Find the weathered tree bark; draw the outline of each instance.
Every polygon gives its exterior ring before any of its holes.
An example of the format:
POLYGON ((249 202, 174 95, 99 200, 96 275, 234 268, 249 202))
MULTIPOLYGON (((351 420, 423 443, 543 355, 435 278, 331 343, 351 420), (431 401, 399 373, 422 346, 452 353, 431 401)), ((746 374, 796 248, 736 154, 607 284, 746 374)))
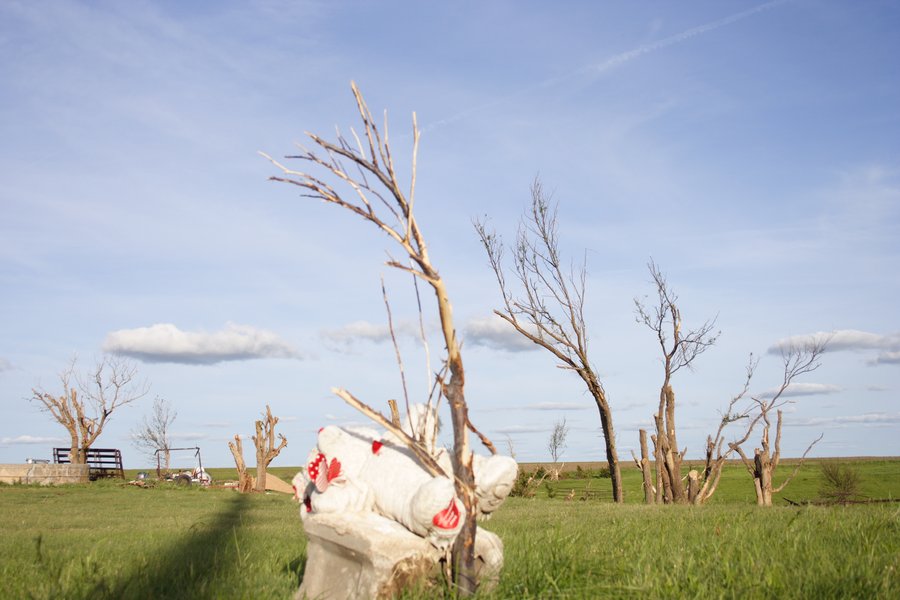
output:
POLYGON ((595 392, 594 398, 600 415, 601 427, 604 433, 605 452, 610 475, 613 494, 613 500, 617 503, 624 503, 624 489, 622 482, 615 437, 615 432, 612 420, 612 412, 606 397, 605 391, 594 376, 594 385, 599 391, 595 392))
POLYGON ((651 477, 651 469, 649 457, 647 438, 647 431, 643 429, 639 429, 639 434, 641 457, 639 465, 642 475, 645 504, 653 504, 655 500, 655 492, 651 477))
POLYGON ((243 456, 243 452, 241 439, 239 435, 234 435, 234 442, 228 442, 229 448, 234 458, 238 475, 238 490, 242 493, 247 493, 253 490, 254 485, 253 478, 249 475, 243 456))
POLYGON ((269 405, 266 405, 265 421, 259 420, 255 422, 256 435, 252 437, 256 449, 257 473, 255 488, 256 492, 264 492, 266 488, 266 475, 267 467, 287 444, 287 440, 282 434, 278 434, 280 444, 275 447, 275 427, 279 419, 273 416, 269 405))

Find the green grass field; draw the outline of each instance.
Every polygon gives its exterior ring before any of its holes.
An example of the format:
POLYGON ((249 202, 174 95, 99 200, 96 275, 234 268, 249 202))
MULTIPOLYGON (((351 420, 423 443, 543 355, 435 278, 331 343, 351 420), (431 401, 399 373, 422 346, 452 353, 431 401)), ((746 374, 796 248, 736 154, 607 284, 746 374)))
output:
MULTIPOLYGON (((507 558, 499 588, 489 598, 900 598, 900 503, 845 506, 789 506, 779 499, 775 508, 754 507, 750 480, 740 466, 730 468, 714 505, 702 507, 641 506, 638 474, 629 468, 625 473, 630 504, 622 507, 596 500, 566 502, 560 492, 551 500, 543 487, 533 499, 511 498, 486 526, 503 537, 507 558)), ((277 494, 240 495, 231 490, 186 488, 163 485, 147 490, 110 480, 64 487, 0 486, 0 580, 5 598, 288 598, 297 590, 305 560, 305 544, 297 506, 289 496, 277 494)), ((863 476, 864 494, 879 498, 900 497, 900 460, 854 461, 863 476)), ((786 491, 788 499, 811 500, 817 497, 819 469, 810 464, 786 491)), ((574 486, 607 489, 609 480, 594 478, 554 482, 562 492, 574 486)), ((213 476, 221 479, 233 474, 233 469, 213 469, 213 476)), ((289 480, 295 469, 282 467, 273 471, 289 480)))

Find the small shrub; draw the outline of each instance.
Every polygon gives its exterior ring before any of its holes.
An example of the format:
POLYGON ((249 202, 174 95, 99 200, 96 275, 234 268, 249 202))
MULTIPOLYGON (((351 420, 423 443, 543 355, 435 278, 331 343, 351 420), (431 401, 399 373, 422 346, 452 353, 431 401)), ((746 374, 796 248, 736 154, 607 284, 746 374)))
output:
POLYGON ((550 482, 545 482, 544 484, 545 490, 546 488, 548 498, 553 499, 555 498, 557 494, 557 490, 548 483, 550 482))
POLYGON ((861 477, 859 471, 854 467, 831 462, 825 462, 820 465, 823 480, 819 491, 821 498, 837 503, 846 503, 859 496, 859 492, 861 484, 861 477))
POLYGON ((510 495, 514 497, 533 498, 541 484, 547 476, 547 472, 542 468, 540 468, 532 474, 524 470, 519 472, 510 495))
POLYGON ((608 479, 612 476, 608 467, 601 467, 596 473, 595 478, 608 479))
POLYGON ((575 478, 578 479, 585 479, 590 477, 590 471, 585 469, 580 465, 576 465, 575 478))

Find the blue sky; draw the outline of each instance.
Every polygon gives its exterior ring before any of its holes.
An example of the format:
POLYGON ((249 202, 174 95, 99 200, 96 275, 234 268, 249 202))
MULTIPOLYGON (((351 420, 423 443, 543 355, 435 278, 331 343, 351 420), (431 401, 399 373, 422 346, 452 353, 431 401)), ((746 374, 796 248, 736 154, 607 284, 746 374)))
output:
MULTIPOLYGON (((837 331, 820 369, 804 378, 786 413, 784 455, 797 455, 823 431, 815 456, 900 455, 900 310, 900 69, 900 7, 891 2, 455 2, 6 2, 0 3, 0 418, 0 463, 47 457, 66 432, 27 400, 33 387, 57 388, 57 375, 76 354, 85 369, 107 349, 130 354, 153 387, 150 396, 115 413, 98 445, 123 448, 128 467, 148 464, 128 440, 158 394, 176 406, 175 442, 202 448, 205 464, 229 466, 228 438, 249 432, 268 402, 290 442, 277 464, 301 465, 320 425, 363 421, 328 390, 342 386, 375 406, 402 395, 381 292, 381 277, 388 289, 413 400, 424 395, 427 366, 416 334, 416 302, 410 278, 383 265, 391 241, 351 214, 299 197, 295 190, 266 180, 277 171, 256 153, 291 154, 307 130, 326 135, 358 125, 348 82, 357 81, 374 113, 387 109, 397 162, 409 164, 411 112, 422 129, 416 210, 436 265, 448 286, 461 334, 472 420, 504 449, 509 439, 520 461, 548 460, 547 439, 555 421, 565 418, 572 428, 563 460, 603 460, 597 411, 574 375, 557 369, 548 353, 527 346, 488 319, 501 298, 471 222, 485 215, 500 233, 511 239, 537 175, 559 205, 561 250, 574 260, 587 259, 587 319, 594 362, 610 397, 622 461, 650 421, 662 376, 655 339, 634 319, 633 299, 652 293, 646 265, 652 256, 678 293, 687 327, 718 315, 720 343, 675 380, 682 443, 695 460, 729 398, 740 389, 749 352, 762 358, 752 390, 759 395, 779 384, 778 343, 790 337, 837 331)), ((440 356, 432 299, 423 290, 433 369, 440 356)))

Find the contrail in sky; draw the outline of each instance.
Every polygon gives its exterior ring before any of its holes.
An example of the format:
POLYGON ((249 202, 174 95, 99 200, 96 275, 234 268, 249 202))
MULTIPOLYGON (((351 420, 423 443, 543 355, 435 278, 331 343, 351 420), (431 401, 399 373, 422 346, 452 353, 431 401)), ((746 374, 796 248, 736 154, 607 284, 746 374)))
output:
POLYGON ((460 121, 475 113, 503 104, 525 93, 544 88, 553 87, 567 80, 580 76, 595 77, 643 56, 684 42, 692 38, 737 22, 764 11, 785 3, 790 0, 775 0, 684 31, 655 42, 643 45, 636 48, 613 56, 602 62, 585 66, 564 75, 553 77, 475 107, 470 108, 450 117, 433 122, 422 128, 423 133, 460 121))

